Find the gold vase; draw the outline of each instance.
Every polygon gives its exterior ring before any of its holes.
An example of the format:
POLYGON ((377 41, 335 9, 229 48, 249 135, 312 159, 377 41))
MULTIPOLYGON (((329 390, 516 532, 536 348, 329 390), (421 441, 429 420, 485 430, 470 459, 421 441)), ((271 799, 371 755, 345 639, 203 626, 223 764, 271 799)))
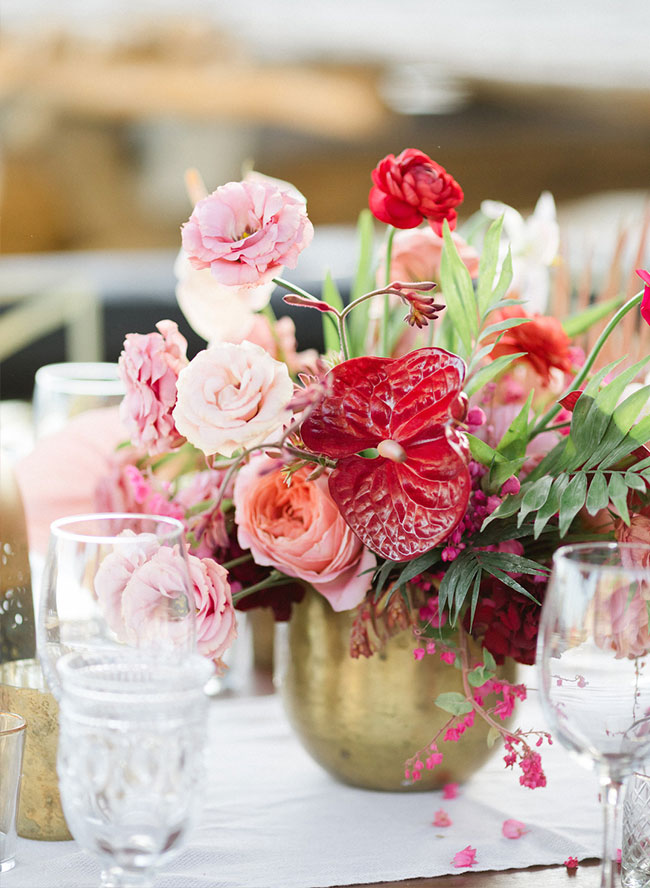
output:
POLYGON ((17 823, 17 832, 19 836, 30 839, 57 841, 71 839, 61 806, 56 768, 58 737, 58 706, 52 694, 47 691, 39 662, 35 660, 23 660, 6 663, 0 667, 0 709, 19 713, 25 720, 27 725, 17 823))
MULTIPOLYGON (((421 779, 411 784, 404 780, 404 762, 427 745, 450 716, 433 704, 440 692, 463 691, 460 670, 441 662, 437 655, 428 655, 418 662, 413 658, 414 640, 410 631, 404 631, 389 640, 384 650, 369 658, 352 659, 349 653, 349 641, 352 619, 352 612, 335 613, 323 596, 312 593, 293 609, 279 671, 280 688, 288 718, 305 748, 317 762, 339 780, 363 788, 388 791, 412 791, 436 789, 448 782, 464 782, 492 755, 487 743, 488 726, 480 719, 458 741, 440 744, 444 761, 433 770, 423 770, 421 779)), ((509 681, 514 680, 516 663, 507 661, 500 674, 509 681)))

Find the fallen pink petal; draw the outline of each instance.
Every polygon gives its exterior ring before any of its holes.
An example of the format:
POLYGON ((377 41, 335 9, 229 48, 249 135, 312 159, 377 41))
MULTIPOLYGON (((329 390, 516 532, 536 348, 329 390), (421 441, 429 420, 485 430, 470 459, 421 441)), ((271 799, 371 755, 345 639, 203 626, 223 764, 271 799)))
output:
POLYGON ((514 819, 506 819, 502 825, 502 832, 503 836, 509 839, 517 839, 523 836, 529 831, 524 823, 514 819))
POLYGON ((443 786, 443 799, 455 799, 458 795, 459 783, 448 783, 443 786))
POLYGON ((434 816, 433 825, 437 827, 445 828, 451 826, 452 822, 448 814, 443 809, 439 809, 441 810, 436 811, 434 816))
POLYGON ((476 862, 476 849, 468 845, 467 847, 455 854, 452 860, 453 867, 459 868, 472 867, 476 862))

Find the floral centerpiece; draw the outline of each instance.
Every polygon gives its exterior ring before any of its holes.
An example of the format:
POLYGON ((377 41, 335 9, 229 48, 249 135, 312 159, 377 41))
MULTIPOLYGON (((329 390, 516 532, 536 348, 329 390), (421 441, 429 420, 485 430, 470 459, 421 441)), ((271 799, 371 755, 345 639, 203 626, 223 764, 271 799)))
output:
MULTIPOLYGON (((545 732, 510 729, 505 723, 527 688, 497 678, 496 667, 508 656, 525 665, 534 663, 537 628, 552 554, 559 544, 605 535, 620 540, 649 539, 650 417, 644 414, 650 387, 636 384, 649 358, 625 367, 620 359, 595 369, 610 334, 642 301, 642 295, 606 300, 563 318, 546 314, 550 269, 558 254, 559 236, 552 197, 545 193, 528 221, 510 208, 490 201, 468 222, 465 238, 455 231, 463 191, 450 173, 419 150, 384 157, 373 172, 368 209, 360 216, 359 268, 347 300, 328 275, 316 296, 282 278, 314 235, 303 198, 291 185, 254 174, 205 194, 197 177, 190 179, 196 207, 182 229, 182 251, 177 264, 179 304, 208 347, 188 360, 185 341, 172 321, 160 321, 157 333, 127 335, 119 366, 128 391, 121 410, 133 446, 120 452, 113 476, 102 485, 102 505, 179 516, 185 523, 196 576, 200 651, 219 662, 234 636, 233 608, 268 607, 282 620, 310 586, 338 611, 354 611, 349 655, 370 658, 396 632, 411 628, 415 660, 436 657, 462 672, 463 692, 442 693, 435 702, 447 715, 443 728, 406 763, 406 778, 415 781, 443 760, 442 742, 456 742, 479 718, 489 723, 492 741, 502 737, 507 767, 518 766, 522 785, 532 788, 546 784, 538 747, 551 740, 545 732), (284 301, 322 317, 325 350, 298 353, 292 321, 274 316, 268 300, 276 286, 285 289, 284 301), (372 248, 375 219, 387 225, 387 235, 377 255, 372 248), (587 353, 581 346, 591 328, 599 333, 587 353), (469 637, 478 641, 481 656, 470 653, 469 637)), ((646 620, 616 623, 610 641, 624 657, 648 631, 646 620)))

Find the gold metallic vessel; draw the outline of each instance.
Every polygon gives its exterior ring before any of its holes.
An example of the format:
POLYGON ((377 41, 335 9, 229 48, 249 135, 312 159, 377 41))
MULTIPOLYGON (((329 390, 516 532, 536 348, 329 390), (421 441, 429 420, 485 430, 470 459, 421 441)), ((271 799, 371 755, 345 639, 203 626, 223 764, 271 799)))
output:
MULTIPOLYGON (((480 720, 456 742, 439 744, 445 759, 433 771, 423 770, 420 781, 410 784, 404 780, 404 762, 427 745, 450 716, 433 703, 441 692, 462 691, 461 671, 440 661, 438 655, 429 655, 417 662, 412 655, 416 645, 410 631, 404 631, 389 640, 384 650, 367 659, 350 657, 349 646, 352 612, 335 613, 324 597, 311 592, 293 610, 287 633, 285 650, 278 652, 278 677, 287 714, 300 740, 315 760, 335 777, 349 784, 374 790, 409 791, 436 789, 448 782, 464 782, 485 762, 492 752, 487 745, 488 726, 480 720)), ((501 671, 504 678, 514 680, 516 664, 508 661, 501 671)))

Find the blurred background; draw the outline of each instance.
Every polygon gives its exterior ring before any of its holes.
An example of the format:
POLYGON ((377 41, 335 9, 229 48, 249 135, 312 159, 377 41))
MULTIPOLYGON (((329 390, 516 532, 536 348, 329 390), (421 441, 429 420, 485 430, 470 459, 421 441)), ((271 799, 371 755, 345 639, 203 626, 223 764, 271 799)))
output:
MULTIPOLYGON (((178 0, 2 0, 0 7, 0 318, 1 398, 30 397, 35 366, 64 358, 116 360, 125 332, 149 332, 160 317, 174 317, 192 339, 175 306, 173 263, 180 242, 179 227, 192 209, 184 187, 184 170, 197 167, 210 190, 251 168, 291 181, 304 193, 318 235, 292 279, 318 283, 327 267, 344 281, 354 265, 354 243, 348 230, 367 201, 371 170, 382 156, 410 147, 420 148, 446 167, 465 189, 464 218, 492 197, 529 212, 544 188, 554 193, 568 249, 578 267, 588 256, 595 274, 607 267, 621 230, 641 229, 650 183, 650 4, 645 0, 549 0, 545 1, 346 0, 345 5, 312 0, 263 0, 250 2, 178 0)), ((311 345, 309 330, 298 330, 303 346, 311 345)))

